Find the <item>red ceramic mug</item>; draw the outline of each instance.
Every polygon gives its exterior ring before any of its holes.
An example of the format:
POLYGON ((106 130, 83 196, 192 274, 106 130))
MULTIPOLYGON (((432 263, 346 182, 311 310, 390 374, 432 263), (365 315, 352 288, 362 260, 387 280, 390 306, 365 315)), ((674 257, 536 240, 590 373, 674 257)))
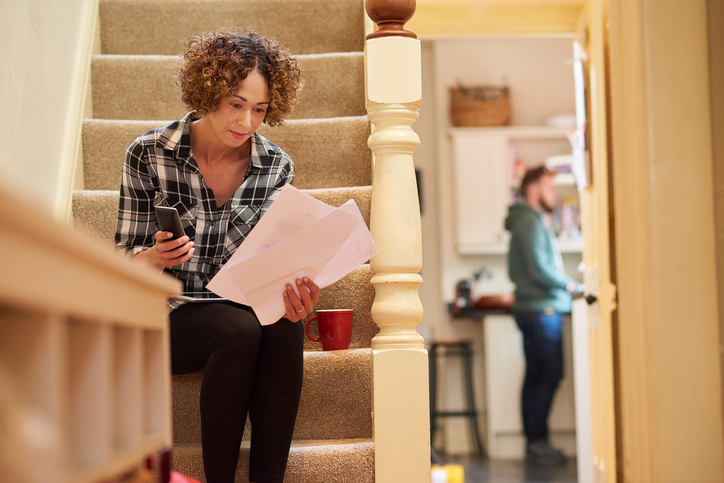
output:
POLYGON ((350 344, 352 332, 353 313, 353 309, 334 309, 330 310, 317 310, 315 315, 308 320, 305 328, 307 336, 312 340, 317 342, 321 341, 323 350, 327 351, 348 349, 350 344), (320 338, 315 338, 309 332, 309 325, 315 319, 317 320, 320 338))

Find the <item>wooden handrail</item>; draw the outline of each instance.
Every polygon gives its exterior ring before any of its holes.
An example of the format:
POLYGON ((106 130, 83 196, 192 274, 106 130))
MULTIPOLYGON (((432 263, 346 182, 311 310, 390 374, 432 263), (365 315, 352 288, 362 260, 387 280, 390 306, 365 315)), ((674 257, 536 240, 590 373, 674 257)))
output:
POLYGON ((399 36, 413 38, 417 38, 415 33, 404 29, 405 23, 411 19, 414 14, 416 7, 416 0, 366 0, 365 5, 367 13, 371 20, 378 26, 379 30, 368 34, 366 38, 369 39, 393 36, 399 36))
POLYGON ((0 183, 0 249, 4 255, 0 284, 0 386, 0 419, 8 423, 0 435, 0 451, 12 447, 14 458, 0 457, 0 467, 7 481, 41 480, 62 483, 90 483, 112 479, 140 467, 147 456, 171 445, 170 357, 168 339, 168 297, 180 293, 181 283, 142 264, 125 259, 100 242, 55 221, 50 214, 36 206, 37 202, 22 195, 0 183), (29 437, 27 427, 41 428, 43 444, 37 444, 37 436, 29 437))
MULTIPOLYGON (((114 318, 133 323, 137 320, 147 318, 149 314, 115 294, 104 293, 98 283, 90 277, 97 273, 106 274, 111 283, 119 289, 132 291, 142 298, 166 297, 180 292, 181 284, 168 276, 159 276, 157 271, 142 264, 132 263, 96 240, 56 222, 48 212, 37 208, 31 199, 27 199, 9 186, 0 184, 0 201, 4 208, 0 213, 0 246, 7 247, 3 270, 4 274, 19 273, 23 278, 15 278, 9 275, 0 279, 0 301, 6 301, 13 304, 34 307, 45 304, 60 312, 65 312, 72 309, 76 314, 96 317, 106 313, 112 314, 114 318), (67 265, 65 272, 58 263, 67 265), (28 246, 28 241, 32 241, 32 246, 28 246)), ((161 314, 165 315, 166 308, 161 304, 161 314)))

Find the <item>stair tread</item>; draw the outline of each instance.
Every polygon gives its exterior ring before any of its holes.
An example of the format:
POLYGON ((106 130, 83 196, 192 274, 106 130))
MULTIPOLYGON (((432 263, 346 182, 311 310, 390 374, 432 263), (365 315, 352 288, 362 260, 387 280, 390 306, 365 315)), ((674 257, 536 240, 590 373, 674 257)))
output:
MULTIPOLYGON (((330 439, 304 440, 292 440, 291 449, 307 448, 311 448, 323 446, 342 445, 357 445, 362 444, 366 445, 373 444, 373 438, 352 438, 330 439)), ((174 448, 195 448, 200 446, 200 441, 195 443, 174 443, 174 448)), ((241 444, 241 448, 250 448, 250 441, 245 439, 241 444)))
MULTIPOLYGON (((294 161, 296 170, 295 186, 301 189, 310 188, 328 188, 344 186, 366 186, 371 184, 371 152, 367 146, 371 126, 366 116, 314 119, 294 119, 286 121, 284 125, 275 127, 263 125, 258 132, 285 150, 294 161), (312 144, 308 139, 316 139, 312 144)), ((83 127, 84 188, 88 190, 115 190, 120 186, 121 168, 127 147, 139 136, 151 130, 168 125, 174 120, 125 120, 85 119, 83 127)))
MULTIPOLYGON (((94 55, 91 62, 93 85, 92 89, 93 117, 99 119, 180 119, 187 111, 175 84, 175 76, 180 57, 165 55, 94 55)), ((354 116, 366 115, 364 101, 363 52, 339 53, 297 55, 302 72, 302 77, 306 83, 300 94, 299 109, 288 117, 297 119, 354 116)))
MULTIPOLYGON (((371 349, 363 348, 344 351, 321 352, 309 351, 304 352, 304 383, 294 435, 294 440, 364 438, 372 436, 371 403, 371 372, 372 366, 371 349)), ((172 376, 172 390, 174 441, 179 443, 198 442, 201 437, 199 398, 203 372, 198 371, 193 373, 172 376)), ((251 427, 248 421, 243 439, 250 439, 251 427)))
MULTIPOLYGON (((284 482, 289 483, 373 483, 375 479, 374 463, 375 459, 374 444, 371 438, 356 439, 322 440, 300 440, 292 442, 284 482)), ((174 470, 204 482, 202 452, 200 443, 190 443, 188 444, 175 444, 173 448, 172 466, 174 470)), ((242 442, 236 472, 235 481, 248 481, 248 470, 250 447, 248 442, 242 442)))
POLYGON ((262 35, 278 38, 285 47, 296 53, 308 53, 362 50, 364 39, 364 6, 362 0, 262 0, 101 0, 99 8, 101 23, 101 48, 103 53, 149 54, 181 54, 185 43, 192 34, 233 26, 253 28, 262 35), (289 28, 292 24, 303 28, 289 28))

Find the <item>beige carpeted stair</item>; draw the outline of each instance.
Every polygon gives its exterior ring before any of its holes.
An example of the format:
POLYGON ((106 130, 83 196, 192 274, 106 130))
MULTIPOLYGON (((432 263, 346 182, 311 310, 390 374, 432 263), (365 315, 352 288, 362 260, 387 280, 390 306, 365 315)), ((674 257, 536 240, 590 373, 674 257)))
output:
MULTIPOLYGON (((73 193, 73 218, 74 226, 88 232, 93 236, 107 242, 112 243, 115 232, 119 197, 119 190, 80 190, 73 193)), ((369 220, 371 197, 371 187, 366 185, 361 187, 310 189, 304 191, 313 197, 333 206, 340 206, 350 199, 354 199, 359 208, 364 219, 369 227, 369 220)))
POLYGON ((195 33, 226 27, 250 27, 265 35, 278 38, 282 44, 296 54, 362 51, 364 46, 363 4, 361 0, 118 0, 100 0, 100 12, 102 31, 102 50, 104 54, 176 55, 183 52, 186 40, 195 33))
MULTIPOLYGON (((283 127, 262 127, 259 132, 287 151, 295 162, 297 174, 295 185, 314 197, 335 206, 354 198, 368 224, 371 198, 371 154, 366 144, 371 130, 364 107, 363 49, 364 35, 364 0, 100 0, 102 54, 92 59, 93 118, 86 120, 83 127, 84 189, 73 194, 74 224, 111 244, 115 228, 121 165, 126 148, 138 135, 182 117, 186 112, 173 78, 184 43, 191 34, 221 28, 250 26, 262 34, 276 37, 299 58, 305 83, 299 109, 283 127)), ((372 441, 371 396, 371 340, 378 330, 369 313, 374 297, 369 266, 364 265, 321 293, 318 308, 351 308, 355 310, 352 343, 348 351, 322 352, 317 342, 305 341, 303 393, 285 482, 374 482, 374 447, 372 441)), ((180 472, 204 481, 200 441, 200 425, 198 401, 202 372, 173 377, 174 467, 180 472)), ((236 481, 247 482, 248 446, 251 428, 246 429, 236 481)))
MULTIPOLYGON (((98 55, 92 58, 93 105, 94 117, 100 119, 177 119, 185 115, 186 109, 175 84, 175 75, 180 59, 176 56, 98 55)), ((297 56, 306 82, 300 97, 299 110, 289 118, 320 118, 365 115, 364 97, 349 96, 355 92, 364 92, 363 65, 362 52, 303 55, 297 56)))
MULTIPOLYGON (((371 378, 370 351, 366 349, 352 349, 333 353, 321 351, 305 351, 305 379, 295 432, 295 439, 308 440, 320 439, 331 440, 363 438, 371 434, 371 378)), ((202 372, 174 377, 173 394, 173 422, 175 430, 173 439, 178 443, 192 443, 200 441, 201 433, 198 394, 201 384, 202 372)), ((245 440, 250 439, 250 430, 243 435, 245 440)))
MULTIPOLYGON (((374 445, 368 437, 359 439, 329 440, 294 440, 291 447, 285 479, 285 483, 374 483, 374 445)), ((197 468, 203 465, 200 445, 179 443, 174 445, 174 469, 182 474, 191 475, 196 474, 197 468)), ((237 482, 248 482, 249 444, 245 441, 241 446, 236 478, 237 482)))
MULTIPOLYGON (((284 149, 294 160, 296 171, 295 187, 301 188, 327 188, 345 186, 369 186, 371 182, 370 157, 368 150, 360 149, 370 135, 370 124, 365 116, 337 118, 288 120, 283 126, 271 128, 265 125, 258 132, 284 149)), ((86 190, 117 190, 120 185, 120 172, 126 150, 132 141, 149 130, 168 125, 171 121, 146 121, 87 119, 83 127, 84 181, 86 190)))

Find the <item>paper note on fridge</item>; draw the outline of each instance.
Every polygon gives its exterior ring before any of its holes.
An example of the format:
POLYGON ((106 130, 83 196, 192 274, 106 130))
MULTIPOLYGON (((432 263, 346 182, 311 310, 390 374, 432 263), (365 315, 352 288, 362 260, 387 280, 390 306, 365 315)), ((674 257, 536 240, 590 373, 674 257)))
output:
POLYGON ((268 210, 232 257, 209 283, 208 288, 218 295, 253 308, 262 325, 270 325, 286 314, 282 295, 287 283, 294 285, 295 280, 304 276, 309 277, 321 288, 331 285, 374 256, 377 252, 364 220, 355 202, 351 199, 339 208, 334 208, 303 193, 290 185, 286 185, 281 191, 268 210))

